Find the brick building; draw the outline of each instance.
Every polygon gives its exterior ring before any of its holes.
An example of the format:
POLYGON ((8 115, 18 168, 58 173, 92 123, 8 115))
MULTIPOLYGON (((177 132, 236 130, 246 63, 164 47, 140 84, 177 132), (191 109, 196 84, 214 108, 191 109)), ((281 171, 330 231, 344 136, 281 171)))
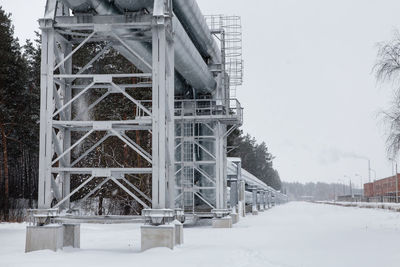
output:
MULTIPOLYGON (((396 195, 396 179, 395 175, 390 177, 386 178, 374 181, 374 182, 364 184, 364 197, 366 198, 387 197, 395 197, 396 195)), ((398 186, 398 191, 400 195, 400 174, 397 174, 398 186)))

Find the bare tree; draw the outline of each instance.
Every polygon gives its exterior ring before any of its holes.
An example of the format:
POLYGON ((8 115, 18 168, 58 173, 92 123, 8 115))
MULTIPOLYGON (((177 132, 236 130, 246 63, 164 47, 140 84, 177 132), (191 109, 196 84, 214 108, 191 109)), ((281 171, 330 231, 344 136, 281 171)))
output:
POLYGON ((396 32, 394 37, 391 41, 382 43, 379 44, 378 57, 377 61, 374 67, 374 71, 376 75, 377 80, 381 82, 385 82, 389 81, 398 82, 399 78, 400 70, 400 33, 396 32))
POLYGON ((394 37, 391 41, 379 44, 379 48, 378 52, 377 61, 374 67, 374 71, 377 81, 382 83, 391 82, 394 87, 394 99, 390 108, 382 112, 383 121, 388 129, 386 143, 388 156, 391 157, 398 156, 400 149, 400 87, 398 86, 400 79, 400 33, 396 32, 394 37))

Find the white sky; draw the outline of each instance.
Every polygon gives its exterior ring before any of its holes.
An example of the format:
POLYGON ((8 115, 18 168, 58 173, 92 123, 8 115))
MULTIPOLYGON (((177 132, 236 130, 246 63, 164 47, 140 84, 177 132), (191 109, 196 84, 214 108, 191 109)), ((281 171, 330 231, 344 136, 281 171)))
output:
MULTIPOLYGON (((391 89, 377 85, 371 70, 375 61, 378 42, 389 40, 400 25, 400 2, 396 0, 285 0, 197 0, 204 14, 240 15, 242 19, 244 39, 245 83, 238 91, 238 96, 245 108, 245 123, 243 129, 253 135, 260 141, 265 141, 276 158, 275 165, 284 181, 316 181, 335 182, 339 179, 349 181, 344 176, 352 177, 358 185, 361 179, 354 174, 360 174, 367 181, 367 161, 357 157, 367 157, 371 159, 372 168, 376 170, 378 177, 388 176, 392 174, 391 165, 386 158, 384 130, 376 114, 390 104, 391 89)), ((6 10, 13 13, 13 19, 17 36, 22 40, 34 37, 33 31, 38 30, 37 19, 43 15, 45 0, 0 0, 0 4, 6 10)))

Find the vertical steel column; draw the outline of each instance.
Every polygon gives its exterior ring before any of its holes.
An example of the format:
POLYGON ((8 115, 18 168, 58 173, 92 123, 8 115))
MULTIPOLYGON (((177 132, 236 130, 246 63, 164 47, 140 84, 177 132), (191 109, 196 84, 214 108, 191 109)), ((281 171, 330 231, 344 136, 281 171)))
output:
POLYGON ((267 191, 263 191, 263 202, 264 210, 268 209, 267 208, 267 191))
POLYGON ((242 160, 238 159, 232 162, 237 165, 236 166, 236 173, 235 177, 230 179, 230 201, 231 209, 233 213, 237 213, 240 212, 239 201, 240 195, 239 190, 241 178, 241 161, 242 160))
POLYGON ((55 38, 54 21, 53 19, 46 18, 40 20, 40 27, 42 31, 42 44, 41 67, 41 98, 40 121, 40 138, 39 161, 39 174, 38 197, 38 205, 39 209, 47 209, 51 207, 52 198, 51 185, 51 179, 53 179, 51 171, 51 164, 53 152, 52 143, 52 134, 53 129, 52 124, 53 121, 52 116, 54 109, 53 99, 54 81, 53 71, 55 59, 54 56, 55 38))
POLYGON ((153 66, 152 109, 153 124, 152 127, 152 157, 153 161, 152 178, 152 209, 166 209, 166 193, 167 171, 167 148, 170 148, 167 144, 167 136, 170 130, 167 119, 167 108, 169 104, 167 100, 167 91, 169 88, 169 82, 167 82, 166 68, 167 54, 166 22, 164 16, 155 16, 153 20, 152 36, 153 66))
POLYGON ((239 184, 239 214, 243 217, 247 216, 246 215, 246 209, 245 188, 245 181, 241 180, 238 181, 240 181, 239 184))
POLYGON ((266 191, 262 190, 260 192, 261 203, 260 204, 260 209, 264 211, 265 209, 265 192, 266 191))
POLYGON ((175 119, 175 66, 174 38, 173 40, 174 31, 171 24, 170 32, 171 36, 167 40, 167 68, 166 72, 167 80, 167 104, 168 102, 167 111, 167 130, 168 164, 168 184, 167 188, 168 194, 168 203, 167 207, 170 209, 175 209, 175 198, 176 192, 175 181, 175 126, 176 128, 175 119))
MULTIPOLYGON (((67 173, 62 173, 62 199, 63 199, 70 194, 70 182, 71 176, 69 172, 65 172, 67 173)), ((64 95, 62 103, 63 105, 67 103, 71 100, 72 96, 72 90, 71 86, 72 86, 71 82, 67 79, 65 79, 63 87, 63 93, 64 95)), ((63 151, 67 151, 71 146, 71 130, 68 128, 63 128, 62 133, 62 141, 63 151)), ((64 58, 72 52, 72 45, 64 41, 61 46, 64 58)), ((72 57, 64 63, 64 70, 65 74, 72 74, 72 57)), ((64 162, 66 168, 70 167, 71 161, 71 151, 64 156, 64 162)), ((64 110, 65 120, 68 121, 72 120, 71 107, 69 107, 64 110)), ((63 205, 64 208, 70 208, 70 198, 63 205)))
POLYGON ((257 188, 252 188, 253 201, 252 202, 252 211, 253 213, 257 213, 258 211, 257 207, 258 201, 258 196, 257 198, 258 193, 256 192, 258 192, 257 188))
POLYGON ((221 124, 220 122, 216 122, 215 130, 216 142, 216 210, 223 210, 227 209, 226 188, 227 188, 226 169, 226 160, 227 162, 226 153, 226 140, 225 136, 226 130, 226 126, 221 124))
POLYGON ((174 217, 173 209, 175 206, 175 157, 175 136, 174 103, 174 74, 175 70, 174 63, 174 54, 172 16, 172 1, 158 0, 154 2, 152 33, 152 129, 152 209, 142 210, 146 221, 156 226, 162 224, 172 221, 174 217))
POLYGON ((230 180, 230 203, 231 209, 233 213, 237 213, 238 195, 238 182, 237 178, 235 178, 230 180))

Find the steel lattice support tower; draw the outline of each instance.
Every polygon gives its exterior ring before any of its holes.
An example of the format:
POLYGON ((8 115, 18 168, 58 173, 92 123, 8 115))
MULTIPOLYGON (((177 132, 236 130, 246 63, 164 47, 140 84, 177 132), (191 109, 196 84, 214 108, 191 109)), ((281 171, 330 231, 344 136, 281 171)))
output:
POLYGON ((174 208, 174 159, 175 142, 174 131, 174 40, 171 1, 154 1, 154 12, 139 17, 119 15, 96 16, 98 15, 69 16, 69 10, 56 0, 48 0, 45 18, 40 20, 42 35, 41 98, 41 116, 39 184, 39 209, 48 209, 52 207, 52 202, 56 201, 55 207, 69 208, 70 197, 96 179, 104 179, 83 198, 86 199, 110 180, 146 208, 161 209, 174 208), (108 91, 93 102, 86 111, 93 109, 111 94, 126 98, 136 107, 135 118, 127 120, 111 121, 80 120, 80 114, 72 115, 72 105, 89 91, 98 87, 108 91), (110 137, 117 138, 152 165, 146 168, 117 168, 97 167, 77 168, 77 164, 110 137), (143 65, 147 73, 84 74, 111 47, 119 51, 133 64, 143 65), (73 72, 72 67, 75 53, 87 43, 107 43, 106 47, 88 62, 88 64, 77 72, 73 72), (152 61, 150 65, 132 49, 128 42, 135 38, 134 32, 139 31, 147 32, 153 48, 152 61), (152 174, 152 199, 148 197, 125 178, 126 174, 152 174), (128 136, 128 131, 152 131, 152 154, 148 153, 128 136), (72 162, 71 152, 90 136, 100 132, 106 133, 101 139, 72 162), (152 101, 134 98, 126 91, 130 88, 139 88, 152 87, 152 101), (116 80, 126 78, 151 80, 152 84, 120 84, 116 80), (87 176, 71 193, 71 175, 87 176), (78 132, 84 134, 75 142, 71 142, 71 135, 78 132), (75 83, 79 79, 80 84, 75 83), (147 204, 143 199, 148 200, 147 204))

